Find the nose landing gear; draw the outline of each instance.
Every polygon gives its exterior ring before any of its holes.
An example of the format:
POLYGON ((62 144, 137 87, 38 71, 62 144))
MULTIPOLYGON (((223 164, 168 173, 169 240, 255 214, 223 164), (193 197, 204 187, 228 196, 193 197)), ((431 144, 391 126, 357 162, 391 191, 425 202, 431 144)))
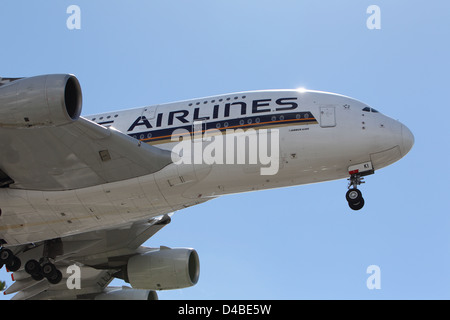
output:
POLYGON ((359 185, 366 182, 363 181, 364 178, 359 174, 352 174, 350 178, 348 179, 349 181, 349 185, 348 187, 349 189, 346 194, 346 199, 348 202, 349 207, 353 210, 358 210, 362 209, 365 203, 364 199, 361 192, 357 187, 359 185))
POLYGON ((350 175, 348 189, 349 189, 346 194, 346 199, 348 202, 349 207, 353 210, 358 210, 362 209, 365 203, 364 199, 361 192, 357 187, 364 182, 364 176, 374 174, 375 171, 371 162, 362 163, 350 166, 348 169, 350 175))

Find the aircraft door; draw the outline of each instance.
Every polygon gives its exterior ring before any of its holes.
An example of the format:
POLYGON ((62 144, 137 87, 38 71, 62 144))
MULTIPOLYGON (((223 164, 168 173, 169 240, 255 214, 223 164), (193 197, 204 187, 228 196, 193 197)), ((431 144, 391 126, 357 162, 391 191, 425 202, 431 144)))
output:
POLYGON ((336 126, 335 107, 333 106, 323 106, 325 107, 320 107, 320 126, 323 127, 334 127, 336 126))

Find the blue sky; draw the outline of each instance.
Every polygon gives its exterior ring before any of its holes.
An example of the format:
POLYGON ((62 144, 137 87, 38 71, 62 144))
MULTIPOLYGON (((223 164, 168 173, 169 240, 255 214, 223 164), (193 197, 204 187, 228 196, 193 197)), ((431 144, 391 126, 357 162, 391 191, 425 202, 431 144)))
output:
MULTIPOLYGON (((347 184, 344 180, 228 196, 175 213, 171 224, 146 243, 150 246, 195 247, 200 255, 201 270, 199 283, 195 287, 159 293, 160 299, 450 299, 449 216, 448 188, 449 174, 449 104, 447 96, 450 70, 450 3, 445 1, 365 1, 357 0, 335 1, 235 1, 137 1, 76 1, 0 1, 0 23, 3 29, 0 45, 0 77, 30 76, 51 73, 73 73, 79 78, 83 91, 83 115, 245 90, 305 88, 335 92, 353 97, 406 124, 415 135, 415 146, 405 158, 367 178, 361 188, 367 204, 360 212, 351 212, 344 198, 347 184), (366 8, 373 3, 381 8, 381 30, 368 30, 366 8), (65 24, 69 16, 65 11, 73 3, 81 8, 81 30, 69 30, 65 24), (381 290, 368 290, 366 268, 371 265, 380 266, 381 290)), ((0 279, 10 280, 2 268, 0 279)))

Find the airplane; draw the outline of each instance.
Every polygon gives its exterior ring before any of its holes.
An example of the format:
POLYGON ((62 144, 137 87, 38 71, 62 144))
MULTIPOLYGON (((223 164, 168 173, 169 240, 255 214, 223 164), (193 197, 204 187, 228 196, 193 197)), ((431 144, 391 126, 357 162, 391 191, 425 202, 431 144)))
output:
POLYGON ((358 100, 339 94, 302 89, 246 91, 170 103, 109 112, 82 117, 82 91, 78 80, 73 74, 51 74, 24 78, 0 78, 0 265, 11 271, 14 282, 4 293, 15 294, 11 299, 94 299, 98 300, 133 299, 149 300, 158 298, 156 291, 184 288, 195 285, 199 281, 200 266, 198 253, 192 248, 151 248, 141 245, 169 223, 176 211, 229 194, 344 179, 349 180, 345 197, 351 210, 361 210, 366 203, 359 188, 366 177, 404 157, 414 145, 414 136, 406 126, 358 100), (122 279, 132 287, 108 287, 114 278, 122 279), (75 288, 69 288, 70 283, 79 285, 75 288))

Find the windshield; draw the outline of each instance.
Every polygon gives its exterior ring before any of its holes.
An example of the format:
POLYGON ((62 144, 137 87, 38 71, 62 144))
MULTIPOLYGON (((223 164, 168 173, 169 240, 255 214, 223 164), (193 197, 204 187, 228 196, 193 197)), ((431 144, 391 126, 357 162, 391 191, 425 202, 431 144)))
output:
POLYGON ((375 109, 370 107, 366 107, 361 110, 363 111, 376 113, 380 113, 375 109))

